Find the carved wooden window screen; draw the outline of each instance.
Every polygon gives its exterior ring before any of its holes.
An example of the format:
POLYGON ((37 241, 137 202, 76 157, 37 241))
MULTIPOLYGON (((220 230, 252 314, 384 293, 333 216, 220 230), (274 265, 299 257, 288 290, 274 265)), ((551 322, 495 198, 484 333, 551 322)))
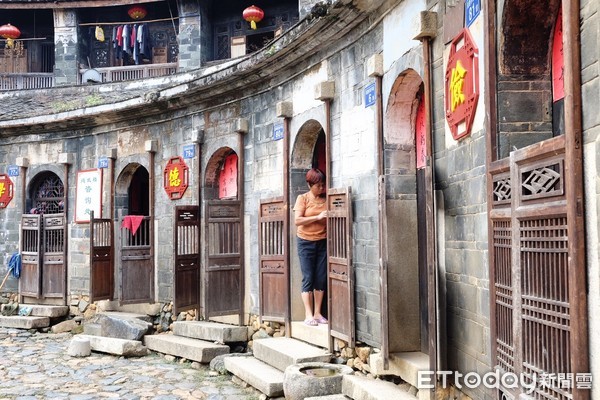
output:
POLYGON ((64 198, 64 186, 59 177, 52 173, 42 177, 33 192, 33 210, 29 213, 40 214, 51 214, 63 212, 64 198))

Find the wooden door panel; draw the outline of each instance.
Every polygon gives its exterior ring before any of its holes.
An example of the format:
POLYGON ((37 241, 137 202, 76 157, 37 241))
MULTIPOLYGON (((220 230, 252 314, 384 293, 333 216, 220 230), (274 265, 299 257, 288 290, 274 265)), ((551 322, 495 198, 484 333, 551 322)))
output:
MULTIPOLYGON (((567 182, 564 170, 564 135, 510 153, 510 158, 494 163, 490 171, 492 184, 490 220, 492 245, 493 303, 494 326, 493 331, 494 365, 502 371, 523 374, 529 379, 545 374, 572 374, 572 352, 575 347, 571 326, 574 300, 569 292, 572 278, 580 267, 569 261, 569 239, 566 197, 567 182)), ((538 386, 532 395, 536 398, 561 399, 575 399, 573 388, 548 387, 538 386)), ((502 388, 503 392, 515 397, 523 394, 518 388, 502 388)))
POLYGON ((41 215, 26 214, 22 216, 21 230, 22 228, 21 247, 22 260, 21 271, 21 275, 19 281, 19 292, 21 296, 25 296, 39 298, 41 295, 41 257, 42 251, 41 247, 42 227, 41 215))
POLYGON ((174 306, 176 315, 182 311, 193 309, 199 311, 195 314, 199 316, 200 306, 200 208, 197 206, 180 206, 175 209, 175 218, 174 241, 175 253, 174 276, 174 306))
POLYGON ((282 197, 270 199, 261 200, 259 211, 259 244, 260 270, 260 310, 261 320, 286 322, 289 314, 289 267, 287 254, 288 226, 287 208, 282 197))
POLYGON ((152 254, 153 233, 151 229, 151 224, 150 217, 145 216, 142 221, 135 235, 127 229, 122 227, 120 230, 121 244, 121 282, 120 299, 122 304, 131 304, 148 302, 150 303, 154 302, 154 266, 152 254))
POLYGON ((331 338, 329 347, 332 347, 334 337, 347 341, 350 347, 354 347, 355 335, 354 298, 354 281, 352 263, 352 225, 351 202, 351 187, 340 189, 329 189, 327 195, 328 206, 327 233, 328 277, 328 303, 329 329, 331 338))
POLYGON ((205 313, 207 317, 214 316, 238 314, 241 316, 243 295, 243 272, 241 254, 242 247, 241 202, 230 200, 214 200, 206 202, 206 219, 207 250, 204 285, 204 296, 205 313))
POLYGON ((44 250, 42 272, 42 297, 56 297, 63 298, 66 292, 66 270, 65 262, 66 258, 65 249, 65 219, 64 214, 47 214, 43 216, 43 248, 44 250))
POLYGON ((109 219, 94 218, 93 212, 90 217, 91 221, 90 226, 90 293, 91 301, 108 300, 112 300, 114 296, 114 258, 113 221, 109 219))

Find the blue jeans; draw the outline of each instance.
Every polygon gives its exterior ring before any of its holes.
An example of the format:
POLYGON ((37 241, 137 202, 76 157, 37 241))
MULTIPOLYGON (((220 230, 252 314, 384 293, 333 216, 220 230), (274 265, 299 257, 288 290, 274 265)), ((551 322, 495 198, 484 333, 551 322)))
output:
POLYGON ((327 286, 327 243, 326 239, 315 241, 311 241, 297 238, 297 245, 302 275, 302 292, 311 292, 314 290, 325 291, 327 286))

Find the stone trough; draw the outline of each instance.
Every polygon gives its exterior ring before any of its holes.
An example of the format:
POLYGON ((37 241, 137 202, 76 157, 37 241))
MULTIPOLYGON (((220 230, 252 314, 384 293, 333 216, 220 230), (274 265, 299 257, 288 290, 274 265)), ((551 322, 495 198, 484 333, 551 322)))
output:
POLYGON ((343 375, 352 374, 354 370, 346 365, 342 365, 320 362, 310 362, 290 365, 285 369, 283 383, 283 389, 286 400, 302 400, 308 397, 314 397, 341 394, 342 390, 342 383, 343 375))

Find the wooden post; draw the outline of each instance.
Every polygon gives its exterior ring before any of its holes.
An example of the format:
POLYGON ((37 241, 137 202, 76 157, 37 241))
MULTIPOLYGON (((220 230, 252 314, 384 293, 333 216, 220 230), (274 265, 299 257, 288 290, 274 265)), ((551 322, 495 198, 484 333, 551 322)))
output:
MULTIPOLYGON (((290 116, 285 116, 284 121, 283 156, 283 191, 284 211, 283 230, 284 260, 284 264, 289 272, 290 264, 290 235, 291 233, 289 228, 290 222, 290 194, 289 171, 289 159, 290 127, 290 116)), ((290 281, 288 278, 286 282, 287 287, 286 292, 288 294, 285 300, 287 303, 285 317, 286 337, 291 337, 291 299, 289 295, 290 293, 290 281)))
MULTIPOLYGON (((245 273, 244 262, 245 262, 244 245, 244 188, 245 184, 244 179, 244 168, 245 164, 244 155, 244 139, 245 131, 238 131, 238 177, 237 175, 238 183, 238 198, 240 201, 240 276, 240 287, 242 291, 245 286, 245 281, 244 277, 245 273)), ((239 316, 239 325, 243 327, 244 323, 243 319, 244 313, 244 294, 240 295, 240 303, 239 307, 240 311, 239 316)))
MULTIPOLYGON (((562 1, 564 56, 564 88, 565 96, 564 100, 565 120, 565 174, 567 181, 567 220, 569 264, 569 273, 572 283, 569 287, 569 296, 572 302, 570 307, 571 343, 570 365, 572 373, 589 373, 587 293, 586 287, 585 230, 583 188, 583 151, 582 122, 580 42, 579 21, 580 4, 578 0, 562 1)), ((584 400, 590 398, 590 389, 573 389, 574 400, 584 400)))

